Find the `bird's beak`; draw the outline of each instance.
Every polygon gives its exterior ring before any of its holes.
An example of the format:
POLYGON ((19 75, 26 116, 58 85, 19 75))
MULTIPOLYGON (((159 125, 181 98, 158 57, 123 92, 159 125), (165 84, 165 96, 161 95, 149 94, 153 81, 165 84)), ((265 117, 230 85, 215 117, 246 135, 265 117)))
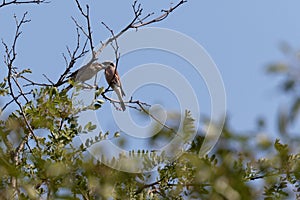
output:
POLYGON ((109 66, 108 64, 104 62, 105 63, 101 63, 102 69, 106 70, 105 69, 109 66))
POLYGON ((102 63, 100 64, 101 68, 105 70, 106 68, 106 66, 102 63))
POLYGON ((104 69, 108 68, 112 63, 111 61, 105 61, 101 63, 104 67, 104 69))

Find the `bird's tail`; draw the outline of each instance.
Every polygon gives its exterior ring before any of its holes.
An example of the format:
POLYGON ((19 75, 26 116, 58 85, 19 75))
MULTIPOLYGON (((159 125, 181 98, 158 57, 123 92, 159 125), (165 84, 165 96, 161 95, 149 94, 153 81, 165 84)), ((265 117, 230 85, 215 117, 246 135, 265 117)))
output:
POLYGON ((114 90, 116 93, 118 97, 122 110, 125 111, 126 109, 124 102, 122 98, 122 95, 121 90, 118 86, 118 88, 115 88, 114 90))

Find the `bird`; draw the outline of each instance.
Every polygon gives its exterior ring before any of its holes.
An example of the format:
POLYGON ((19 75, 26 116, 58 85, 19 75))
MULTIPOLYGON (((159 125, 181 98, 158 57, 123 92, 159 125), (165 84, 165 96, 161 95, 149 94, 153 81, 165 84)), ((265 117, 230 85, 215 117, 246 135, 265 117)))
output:
POLYGON ((84 82, 93 78, 97 73, 98 72, 105 68, 104 67, 101 63, 95 62, 91 64, 87 64, 82 67, 74 72, 68 77, 70 77, 74 78, 74 81, 79 82, 84 82))
MULTIPOLYGON (((82 82, 82 83, 86 81, 91 79, 92 78, 100 71, 104 69, 104 67, 101 63, 95 62, 91 64, 89 64, 89 63, 85 65, 68 76, 67 78, 69 78, 75 81, 76 82, 82 82)), ((73 87, 74 86, 70 84, 67 88, 66 88, 63 90, 67 91, 73 87)))
POLYGON ((124 102, 122 97, 125 96, 120 79, 120 77, 116 68, 116 65, 111 61, 106 61, 101 64, 104 66, 105 70, 105 76, 106 80, 109 85, 114 91, 117 95, 119 100, 119 102, 123 111, 127 110, 126 109, 124 102))

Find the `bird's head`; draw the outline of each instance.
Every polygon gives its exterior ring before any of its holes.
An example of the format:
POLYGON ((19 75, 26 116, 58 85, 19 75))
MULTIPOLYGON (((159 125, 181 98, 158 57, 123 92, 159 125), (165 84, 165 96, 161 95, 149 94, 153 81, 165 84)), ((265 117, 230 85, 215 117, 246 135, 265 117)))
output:
POLYGON ((113 67, 114 69, 115 65, 112 61, 106 61, 102 63, 104 69, 107 69, 109 67, 113 67))
POLYGON ((106 69, 106 67, 104 67, 104 65, 100 63, 96 62, 94 62, 94 64, 93 62, 91 66, 97 71, 99 71, 103 69, 106 69))

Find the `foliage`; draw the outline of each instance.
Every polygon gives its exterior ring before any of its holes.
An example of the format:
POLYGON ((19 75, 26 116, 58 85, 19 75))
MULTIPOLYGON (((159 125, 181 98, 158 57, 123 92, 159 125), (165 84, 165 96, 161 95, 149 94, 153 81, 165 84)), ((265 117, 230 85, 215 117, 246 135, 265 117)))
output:
MULTIPOLYGON (((26 146, 19 156, 19 162, 15 163, 14 157, 20 143, 29 131, 18 108, 4 120, 0 121, 0 139, 1 145, 0 174, 2 178, 0 186, 2 199, 10 199, 15 191, 12 185, 12 177, 18 178, 18 198, 23 199, 37 199, 41 198, 56 199, 105 199, 111 197, 118 199, 183 199, 187 198, 196 199, 254 199, 263 197, 267 199, 282 199, 290 197, 300 197, 300 153, 292 153, 297 147, 295 143, 285 144, 278 139, 273 142, 262 133, 240 134, 234 132, 226 125, 223 130, 223 134, 213 153, 201 159, 198 154, 203 138, 200 133, 196 136, 189 149, 177 159, 171 162, 162 162, 156 173, 146 173, 134 174, 123 172, 113 169, 86 155, 86 146, 82 144, 78 147, 72 146, 72 141, 81 132, 90 132, 96 127, 89 122, 85 127, 79 126, 77 120, 78 108, 74 108, 72 101, 68 95, 54 87, 42 87, 33 91, 31 99, 21 107, 34 131, 42 129, 43 133, 40 137, 36 134, 29 139, 26 146), (253 144, 253 134, 259 139, 253 144), (265 153, 266 157, 259 157, 265 153)), ((191 116, 187 113, 183 130, 189 132, 193 131, 191 116)), ((94 139, 98 142, 108 138, 103 135, 94 139)), ((157 163, 157 156, 148 156, 152 162, 157 163)), ((170 130, 165 130, 168 137, 173 137, 168 132, 170 130)), ((149 154, 142 150, 139 154, 149 154)), ((134 153, 130 156, 140 156, 134 153)), ((285 140, 289 137, 287 133, 285 140)))
MULTIPOLYGON (((80 134, 88 134, 97 127, 90 122, 81 127, 78 122, 78 114, 83 111, 101 109, 104 100, 99 99, 87 106, 75 106, 67 92, 60 88, 58 84, 38 84, 32 81, 28 80, 32 87, 29 91, 24 92, 25 88, 18 83, 27 73, 31 73, 30 69, 18 71, 13 64, 16 57, 16 41, 20 34, 19 30, 22 24, 28 21, 25 14, 20 22, 16 20, 17 30, 14 42, 11 49, 3 42, 5 49, 5 63, 7 67, 7 75, 0 84, 0 93, 1 99, 5 104, 0 111, 11 108, 0 120, 0 199, 7 199, 179 199, 277 199, 300 198, 300 169, 299 136, 295 136, 292 131, 300 111, 299 78, 300 67, 292 67, 288 64, 276 63, 268 67, 268 72, 283 77, 282 92, 290 97, 291 106, 280 110, 278 116, 278 139, 270 139, 264 131, 264 123, 262 119, 258 120, 258 128, 250 133, 236 133, 227 122, 223 129, 222 135, 217 145, 212 152, 204 157, 199 157, 199 151, 204 137, 204 133, 199 132, 184 153, 176 159, 171 161, 167 160, 165 154, 160 155, 143 149, 136 152, 131 151, 130 157, 145 157, 144 169, 153 172, 141 173, 131 173, 119 171, 111 168, 88 154, 87 148, 96 143, 114 138, 122 137, 119 132, 111 133, 101 133, 93 138, 87 139, 85 143, 75 146, 73 142, 80 134)), ((186 111, 181 131, 185 137, 189 137, 194 131, 194 121, 189 111, 186 111)), ((172 130, 176 130, 180 126, 173 123, 173 127, 165 127, 159 134, 155 136, 153 140, 170 139, 174 137, 172 130)), ((82 57, 86 52, 85 48, 77 55, 79 47, 74 53, 68 65, 72 67, 78 58, 82 57)), ((112 165, 122 159, 123 154, 119 157, 108 161, 112 165)), ((103 94, 104 88, 96 90, 96 98, 103 94)), ((149 114, 139 101, 141 112, 149 114)), ((59 78, 62 84, 68 71, 59 78)), ((3 1, 2 7, 13 3, 3 1)), ((88 29, 88 37, 91 41, 91 31, 88 29)), ((39 3, 44 1, 29 1, 28 3, 39 3)), ((81 11, 88 21, 89 16, 81 11)), ((139 21, 132 24, 140 27, 139 21)), ((137 19, 141 15, 136 12, 137 19)))

